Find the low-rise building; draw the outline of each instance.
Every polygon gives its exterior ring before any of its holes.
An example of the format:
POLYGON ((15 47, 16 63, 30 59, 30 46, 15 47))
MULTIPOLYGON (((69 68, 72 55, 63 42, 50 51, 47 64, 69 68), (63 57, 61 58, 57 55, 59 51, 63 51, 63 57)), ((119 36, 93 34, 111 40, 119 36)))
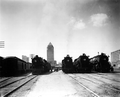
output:
POLYGON ((112 65, 116 67, 116 68, 120 68, 120 50, 116 50, 116 51, 111 52, 111 61, 112 65))

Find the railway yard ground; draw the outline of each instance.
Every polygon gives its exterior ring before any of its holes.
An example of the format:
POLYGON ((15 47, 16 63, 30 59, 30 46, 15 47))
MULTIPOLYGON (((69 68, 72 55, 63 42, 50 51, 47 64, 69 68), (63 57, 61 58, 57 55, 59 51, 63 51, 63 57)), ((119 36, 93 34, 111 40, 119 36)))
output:
POLYGON ((50 73, 51 74, 37 75, 31 75, 31 74, 18 77, 3 77, 5 78, 0 77, 0 97, 120 97, 120 71, 119 69, 115 71, 117 72, 111 73, 84 73, 66 74, 61 71, 50 73))

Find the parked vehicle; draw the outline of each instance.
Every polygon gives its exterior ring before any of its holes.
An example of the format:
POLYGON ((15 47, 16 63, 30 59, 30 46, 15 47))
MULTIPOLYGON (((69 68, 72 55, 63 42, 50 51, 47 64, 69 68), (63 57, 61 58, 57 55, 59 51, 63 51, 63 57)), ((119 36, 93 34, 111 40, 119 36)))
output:
POLYGON ((95 56, 91 58, 90 59, 90 65, 91 63, 93 67, 93 71, 100 72, 113 72, 114 70, 109 61, 109 57, 104 53, 100 53, 102 54, 95 56))
POLYGON ((2 68, 2 76, 16 76, 27 73, 28 72, 30 72, 31 68, 31 64, 27 62, 26 62, 21 59, 17 57, 11 56, 13 57, 10 57, 4 58, 2 68))
POLYGON ((89 56, 86 55, 86 54, 82 54, 84 55, 80 55, 77 59, 75 59, 73 64, 75 69, 75 72, 80 73, 82 72, 87 73, 92 71, 92 66, 89 61, 89 56))
POLYGON ((62 71, 65 73, 72 73, 74 70, 73 66, 73 62, 72 57, 71 57, 68 55, 65 57, 64 58, 62 61, 62 71))
POLYGON ((40 57, 37 55, 32 59, 32 74, 39 75, 39 74, 43 74, 49 72, 51 72, 52 68, 51 70, 51 64, 44 59, 40 57))

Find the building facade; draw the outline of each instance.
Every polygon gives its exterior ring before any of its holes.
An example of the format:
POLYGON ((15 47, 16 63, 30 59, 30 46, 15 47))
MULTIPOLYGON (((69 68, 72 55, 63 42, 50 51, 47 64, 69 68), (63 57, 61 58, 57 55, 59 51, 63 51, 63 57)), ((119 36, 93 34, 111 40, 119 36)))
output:
POLYGON ((119 68, 120 66, 120 50, 116 50, 118 51, 111 52, 111 61, 112 65, 116 65, 114 66, 119 68))
POLYGON ((54 57, 54 48, 51 42, 50 42, 47 47, 47 61, 52 65, 50 66, 55 66, 54 57))
POLYGON ((29 57, 25 56, 26 55, 22 55, 22 60, 26 61, 24 62, 29 62, 29 57))

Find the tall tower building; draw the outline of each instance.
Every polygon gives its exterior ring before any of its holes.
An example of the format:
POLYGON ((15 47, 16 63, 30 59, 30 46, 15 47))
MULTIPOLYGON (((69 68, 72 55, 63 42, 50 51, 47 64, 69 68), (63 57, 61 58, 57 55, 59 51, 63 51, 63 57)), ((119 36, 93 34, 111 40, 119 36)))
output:
POLYGON ((50 42, 48 46, 47 47, 47 61, 51 63, 52 66, 56 65, 54 63, 54 48, 51 42, 50 42))

